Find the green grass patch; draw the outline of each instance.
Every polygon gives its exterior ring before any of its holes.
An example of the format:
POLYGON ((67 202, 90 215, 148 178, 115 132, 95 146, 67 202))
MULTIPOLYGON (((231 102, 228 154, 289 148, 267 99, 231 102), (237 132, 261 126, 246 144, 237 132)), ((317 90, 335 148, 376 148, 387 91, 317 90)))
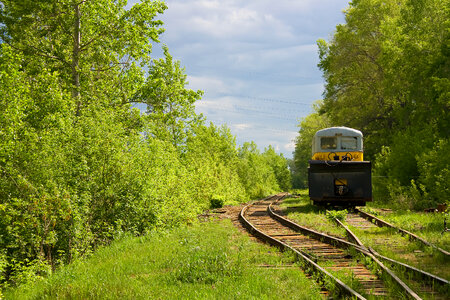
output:
POLYGON ((330 215, 342 215, 341 211, 337 211, 329 210, 327 215, 327 210, 312 204, 307 193, 307 189, 297 193, 301 196, 284 199, 280 206, 281 210, 285 213, 287 217, 298 224, 320 232, 326 233, 330 235, 342 238, 345 237, 345 230, 337 226, 334 221, 330 218, 330 215))
MULTIPOLYGON (((393 229, 376 227, 363 230, 349 225, 352 231, 358 236, 365 245, 373 248, 381 254, 424 270, 449 280, 450 274, 450 260, 439 252, 416 241, 410 241, 408 237, 403 236, 393 229)), ((367 207, 363 209, 397 226, 410 231, 445 249, 449 249, 450 232, 443 232, 444 215, 436 213, 425 213, 406 211, 387 211, 372 207, 367 207)), ((345 210, 325 210, 311 204, 306 191, 298 193, 299 197, 285 199, 280 206, 288 218, 301 225, 336 236, 346 237, 345 231, 336 225, 332 218, 336 217, 342 219, 346 212, 345 210)), ((347 284, 358 290, 359 284, 351 273, 339 272, 332 272, 347 284)), ((393 283, 389 283, 388 287, 392 296, 398 293, 398 287, 393 283)), ((370 269, 370 263, 365 263, 370 269)))
POLYGON ((229 220, 209 222, 165 232, 155 232, 139 238, 127 237, 97 251, 89 259, 81 259, 60 269, 52 275, 33 284, 19 286, 5 291, 5 299, 168 299, 320 299, 319 289, 314 281, 307 278, 298 267, 283 268, 295 262, 291 253, 281 253, 277 250, 266 245, 251 241, 248 236, 239 232, 229 220), (273 268, 266 265, 279 267, 273 268))
POLYGON ((352 231, 360 238, 364 245, 371 247, 381 254, 396 260, 400 261, 444 278, 448 280, 450 279, 450 260, 444 255, 430 247, 426 246, 422 243, 417 241, 411 240, 406 236, 403 236, 394 229, 386 227, 374 227, 363 230, 357 227, 349 226, 352 231))
MULTIPOLYGON (((409 231, 442 248, 450 252, 450 231, 445 232, 444 221, 446 215, 442 213, 431 213, 407 211, 396 211, 389 213, 381 212, 380 217, 381 218, 396 226, 409 231)), ((447 215, 447 226, 450 227, 450 217, 447 215)))

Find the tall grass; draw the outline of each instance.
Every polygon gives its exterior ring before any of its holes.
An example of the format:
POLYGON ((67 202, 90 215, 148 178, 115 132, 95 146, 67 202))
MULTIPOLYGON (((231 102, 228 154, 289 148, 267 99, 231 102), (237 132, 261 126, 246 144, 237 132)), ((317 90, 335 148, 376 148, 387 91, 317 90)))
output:
POLYGON ((252 241, 245 235, 241 234, 229 221, 217 221, 163 232, 155 232, 139 238, 127 237, 97 251, 91 258, 77 261, 70 265, 63 267, 54 274, 32 285, 25 285, 5 290, 5 299, 225 299, 320 299, 319 289, 313 280, 307 279, 300 269, 293 264, 295 258, 289 253, 281 254, 278 250, 252 241), (266 265, 279 267, 272 268, 266 265))

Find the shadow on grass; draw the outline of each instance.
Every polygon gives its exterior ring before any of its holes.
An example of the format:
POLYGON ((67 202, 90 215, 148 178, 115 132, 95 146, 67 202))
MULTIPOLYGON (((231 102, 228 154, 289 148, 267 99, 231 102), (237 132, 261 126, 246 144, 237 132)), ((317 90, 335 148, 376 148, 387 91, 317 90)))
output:
POLYGON ((286 199, 283 199, 283 203, 287 205, 292 204, 298 204, 303 201, 301 198, 290 198, 286 199))
POLYGON ((309 200, 305 198, 301 199, 297 199, 289 198, 291 199, 287 199, 283 200, 283 213, 287 214, 294 213, 303 213, 307 214, 311 213, 316 214, 322 213, 326 210, 322 207, 319 207, 312 204, 309 200))

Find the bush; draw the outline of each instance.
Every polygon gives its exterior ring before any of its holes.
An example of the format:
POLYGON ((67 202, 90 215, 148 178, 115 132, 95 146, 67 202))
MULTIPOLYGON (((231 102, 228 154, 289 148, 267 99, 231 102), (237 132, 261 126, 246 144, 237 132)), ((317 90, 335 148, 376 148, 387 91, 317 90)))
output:
POLYGON ((435 207, 438 204, 447 201, 450 190, 449 184, 450 180, 450 147, 448 141, 444 139, 439 140, 433 144, 434 136, 432 126, 428 126, 417 130, 411 128, 404 133, 395 135, 394 141, 390 147, 382 147, 381 151, 376 157, 373 174, 373 193, 375 201, 386 202, 390 202, 400 209, 412 209, 421 210, 425 208, 435 207))
POLYGON ((430 150, 421 154, 417 158, 419 169, 421 176, 419 181, 422 192, 428 197, 425 197, 434 204, 438 204, 445 203, 450 204, 449 196, 450 194, 450 141, 441 139, 435 143, 434 147, 430 150))
POLYGON ((211 197, 210 204, 210 208, 215 209, 215 208, 219 208, 223 207, 224 203, 224 197, 222 196, 217 196, 217 195, 212 198, 211 197))
POLYGON ((326 218, 332 221, 333 221, 336 219, 341 220, 339 221, 344 221, 348 212, 347 210, 338 210, 328 211, 327 209, 326 214, 326 218))

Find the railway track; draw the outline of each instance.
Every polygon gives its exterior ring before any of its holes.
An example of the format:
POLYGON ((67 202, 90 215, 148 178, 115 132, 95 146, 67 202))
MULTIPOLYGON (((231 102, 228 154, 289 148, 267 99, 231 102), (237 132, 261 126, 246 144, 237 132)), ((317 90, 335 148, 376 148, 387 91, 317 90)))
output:
POLYGON ((426 246, 433 248, 441 253, 446 256, 450 257, 450 252, 447 251, 435 245, 412 233, 408 231, 395 226, 375 216, 361 210, 355 208, 355 213, 348 215, 347 220, 352 224, 357 227, 366 226, 375 225, 379 227, 386 227, 394 229, 401 234, 408 236, 409 240, 414 240, 420 242, 426 246))
POLYGON ((245 227, 253 234, 267 242, 278 247, 294 251, 302 262, 306 269, 313 270, 317 277, 324 281, 331 281, 337 288, 339 293, 342 295, 364 299, 368 296, 376 296, 388 298, 391 296, 388 289, 383 281, 375 275, 365 266, 360 262, 354 260, 347 250, 337 246, 331 245, 330 241, 324 235, 322 240, 298 231, 274 219, 270 212, 270 204, 284 197, 285 193, 263 200, 245 207, 241 212, 240 217, 245 227), (359 287, 357 291, 332 274, 340 274, 346 274, 352 281, 357 282, 359 287))
MULTIPOLYGON (((447 299, 445 294, 437 294, 433 288, 434 284, 439 285, 446 285, 448 282, 418 269, 402 264, 380 255, 370 248, 365 247, 354 234, 350 241, 348 241, 317 232, 294 223, 275 212, 271 205, 284 198, 287 194, 280 194, 262 200, 244 207, 240 214, 241 222, 250 232, 259 238, 271 244, 284 249, 289 249, 295 252, 306 270, 312 270, 321 281, 332 282, 340 295, 359 299, 372 298, 405 298, 422 299, 421 295, 431 299, 447 299), (414 274, 409 280, 424 280, 428 285, 421 284, 421 289, 416 293, 391 270, 384 265, 381 260, 390 265, 400 266, 405 270, 414 274), (375 274, 364 265, 365 257, 368 257, 377 270, 375 274), (399 295, 393 290, 402 291, 399 295), (386 280, 392 283, 386 285, 386 280)), ((366 223, 358 220, 364 226, 375 226, 370 222, 366 223)))
MULTIPOLYGON (((335 219, 335 222, 345 229, 350 240, 363 248, 367 249, 378 258, 384 261, 394 268, 402 272, 407 272, 410 276, 403 276, 409 286, 414 286, 420 296, 420 297, 428 299, 449 299, 450 285, 449 281, 446 280, 430 273, 409 265, 381 255, 371 248, 363 244, 358 236, 347 226, 337 219, 335 219)), ((348 213, 346 219, 346 223, 361 230, 369 230, 375 227, 387 227, 392 228, 403 235, 407 235, 410 240, 418 241, 429 247, 433 248, 448 258, 449 252, 442 249, 407 231, 392 225, 376 217, 355 208, 354 212, 348 213)), ((394 243, 390 243, 392 248, 398 247, 394 243)), ((383 243, 390 242, 383 238, 383 243)))

